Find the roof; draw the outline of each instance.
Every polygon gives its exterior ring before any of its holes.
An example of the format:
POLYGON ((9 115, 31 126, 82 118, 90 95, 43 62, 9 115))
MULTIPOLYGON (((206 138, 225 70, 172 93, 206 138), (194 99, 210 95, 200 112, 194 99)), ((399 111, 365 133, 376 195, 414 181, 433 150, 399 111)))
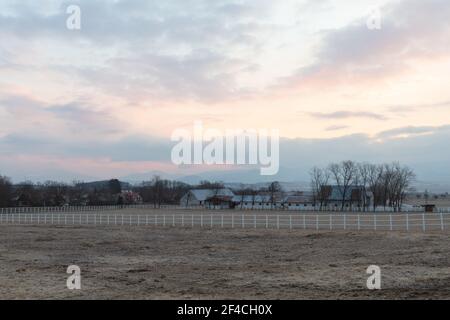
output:
POLYGON ((311 196, 305 195, 291 195, 286 197, 285 197, 283 201, 285 203, 309 203, 313 202, 313 200, 311 196))
MULTIPOLYGON (((327 198, 328 201, 342 201, 343 196, 344 192, 344 187, 342 186, 325 186, 325 188, 329 188, 329 192, 327 198)), ((359 193, 365 188, 362 186, 348 186, 347 189, 345 196, 345 201, 350 201, 354 199, 360 198, 359 193)))
POLYGON ((234 201, 232 202, 243 202, 254 203, 252 202, 258 203, 262 202, 261 203, 265 202, 266 203, 271 202, 271 196, 269 195, 254 195, 256 196, 248 195, 243 195, 245 196, 239 195, 235 195, 232 200, 234 201))
POLYGON ((190 193, 194 196, 196 200, 200 201, 204 201, 211 197, 216 196, 233 197, 234 193, 229 189, 224 188, 226 189, 221 189, 217 190, 213 189, 196 189, 190 190, 190 193))

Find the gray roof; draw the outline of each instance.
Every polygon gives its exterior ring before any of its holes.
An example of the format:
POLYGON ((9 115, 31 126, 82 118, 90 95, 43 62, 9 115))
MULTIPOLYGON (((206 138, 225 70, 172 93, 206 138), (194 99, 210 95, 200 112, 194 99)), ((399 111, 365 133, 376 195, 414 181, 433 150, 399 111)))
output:
MULTIPOLYGON (((344 192, 344 187, 334 186, 329 186, 327 187, 331 187, 331 193, 327 199, 329 201, 342 201, 343 196, 344 192)), ((349 201, 352 200, 352 193, 355 191, 364 190, 364 187, 360 186, 348 186, 345 196, 345 201, 349 201)))
POLYGON ((248 195, 243 195, 245 196, 239 195, 235 195, 232 200, 234 202, 243 202, 254 203, 252 202, 259 203, 266 203, 271 202, 271 198, 270 195, 254 195, 256 196, 248 195))
POLYGON ((312 196, 306 195, 292 195, 285 197, 283 201, 285 203, 309 203, 313 202, 312 196))
POLYGON ((195 197, 196 200, 200 201, 204 201, 211 197, 216 196, 214 195, 221 196, 226 196, 233 197, 234 193, 229 189, 221 189, 217 190, 211 189, 192 189, 194 190, 190 190, 191 194, 195 197))

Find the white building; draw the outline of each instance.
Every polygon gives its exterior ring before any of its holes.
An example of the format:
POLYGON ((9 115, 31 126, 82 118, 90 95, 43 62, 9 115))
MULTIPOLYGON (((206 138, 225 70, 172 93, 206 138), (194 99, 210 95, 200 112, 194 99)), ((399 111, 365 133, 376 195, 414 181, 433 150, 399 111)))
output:
POLYGON ((187 192, 180 200, 180 206, 185 207, 191 207, 202 206, 208 208, 224 209, 233 207, 233 203, 232 200, 235 194, 229 189, 225 188, 223 189, 194 189, 187 192))

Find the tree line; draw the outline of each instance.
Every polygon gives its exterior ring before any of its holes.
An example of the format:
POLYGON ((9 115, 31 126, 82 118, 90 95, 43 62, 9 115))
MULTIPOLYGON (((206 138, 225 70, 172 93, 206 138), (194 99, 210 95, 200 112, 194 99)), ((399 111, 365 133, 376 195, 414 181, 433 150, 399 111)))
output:
POLYGON ((310 173, 311 181, 311 188, 313 193, 314 201, 321 207, 325 205, 329 194, 329 190, 328 186, 335 185, 340 191, 341 210, 344 210, 345 201, 348 197, 352 186, 359 186, 364 194, 361 198, 361 206, 364 210, 368 207, 366 194, 370 192, 372 197, 371 206, 374 211, 378 206, 395 208, 394 209, 400 212, 408 191, 412 191, 412 184, 415 178, 415 173, 408 166, 402 166, 399 162, 380 164, 373 164, 365 162, 361 163, 355 162, 349 160, 338 163, 333 163, 324 168, 315 167, 311 169, 310 173))
POLYGON ((126 190, 138 194, 144 203, 152 203, 156 206, 160 206, 162 203, 169 204, 177 204, 182 195, 188 191, 192 186, 181 182, 165 180, 155 177, 150 181, 143 182, 136 186, 127 185, 125 189, 123 183, 116 179, 89 183, 75 181, 71 183, 65 183, 53 181, 49 181, 42 183, 36 183, 29 181, 13 184, 9 178, 0 175, 0 207, 8 207, 23 206, 30 207, 53 206, 60 206, 69 205, 74 206, 97 205, 118 205, 131 204, 127 198, 121 192, 126 190))

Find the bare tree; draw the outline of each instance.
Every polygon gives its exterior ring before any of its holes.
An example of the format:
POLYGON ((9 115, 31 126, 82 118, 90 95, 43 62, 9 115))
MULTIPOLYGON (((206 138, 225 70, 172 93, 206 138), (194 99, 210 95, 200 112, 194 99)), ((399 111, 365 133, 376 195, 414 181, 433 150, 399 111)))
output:
POLYGON ((368 169, 368 186, 369 190, 372 194, 373 200, 372 198, 373 211, 377 210, 376 209, 376 206, 381 203, 381 193, 382 195, 381 181, 383 173, 383 166, 378 165, 370 164, 367 169, 368 169))
POLYGON ((278 193, 282 192, 282 188, 279 182, 275 181, 269 184, 268 190, 270 197, 271 209, 273 209, 276 199, 278 193))
POLYGON ((359 180, 358 184, 363 187, 362 193, 362 203, 363 211, 366 211, 367 205, 367 192, 369 185, 370 178, 371 164, 370 164, 366 162, 358 164, 357 169, 358 167, 358 176, 359 180))
POLYGON ((320 210, 322 209, 325 199, 326 201, 326 196, 325 187, 329 184, 330 172, 328 169, 322 169, 315 166, 310 172, 311 182, 311 186, 313 194, 313 199, 315 206, 318 201, 320 205, 320 210))
POLYGON ((7 207, 11 205, 12 195, 13 191, 12 188, 12 184, 9 178, 2 176, 0 176, 0 207, 7 207))
POLYGON ((353 161, 347 160, 349 161, 344 161, 338 164, 332 164, 328 167, 331 173, 341 194, 341 211, 344 211, 345 202, 349 190, 357 173, 357 169, 356 165, 353 161))

